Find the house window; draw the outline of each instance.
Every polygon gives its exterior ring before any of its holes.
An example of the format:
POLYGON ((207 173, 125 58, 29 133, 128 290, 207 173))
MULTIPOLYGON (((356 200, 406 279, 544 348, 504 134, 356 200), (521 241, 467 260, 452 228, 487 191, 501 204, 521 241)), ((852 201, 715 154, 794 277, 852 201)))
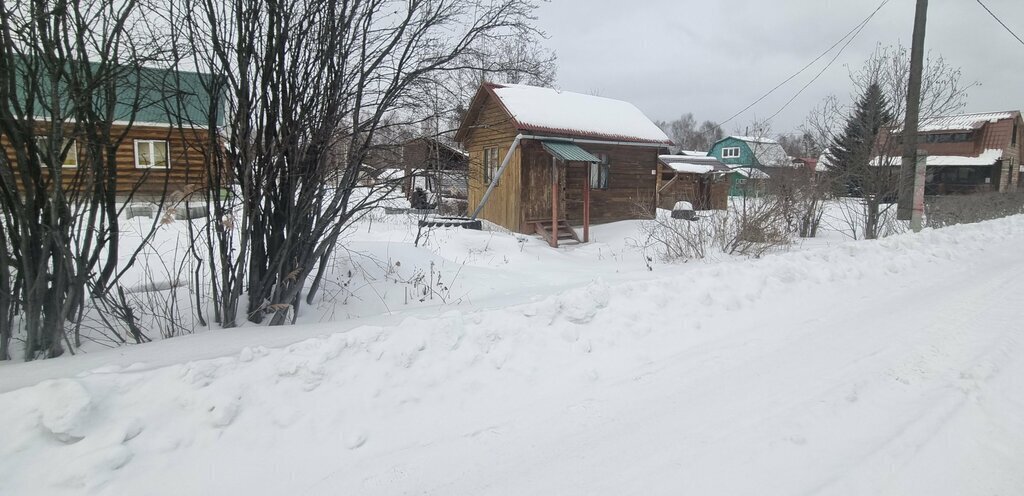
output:
POLYGON ((740 157, 740 147, 726 147, 722 149, 722 158, 736 158, 740 157))
POLYGON ((1015 122, 1013 126, 1011 141, 1011 146, 1016 146, 1018 137, 1018 124, 1015 122))
POLYGON ((484 183, 490 183, 496 175, 500 165, 499 162, 499 148, 494 147, 484 149, 483 170, 483 179, 484 183))
MULTIPOLYGON (((78 159, 77 142, 73 139, 63 139, 61 148, 57 151, 64 154, 61 166, 64 168, 78 168, 78 159)), ((36 136, 36 144, 41 161, 48 164, 52 162, 48 158, 50 151, 49 144, 50 140, 47 136, 36 136)))
POLYGON ((145 169, 164 169, 168 168, 168 142, 164 140, 134 140, 135 148, 136 168, 145 169))
POLYGON ((918 141, 922 143, 957 143, 971 141, 971 133, 939 133, 937 134, 920 134, 918 141))
POLYGON ((590 187, 593 189, 608 189, 609 185, 610 165, 608 155, 603 153, 594 154, 601 162, 590 164, 590 187))

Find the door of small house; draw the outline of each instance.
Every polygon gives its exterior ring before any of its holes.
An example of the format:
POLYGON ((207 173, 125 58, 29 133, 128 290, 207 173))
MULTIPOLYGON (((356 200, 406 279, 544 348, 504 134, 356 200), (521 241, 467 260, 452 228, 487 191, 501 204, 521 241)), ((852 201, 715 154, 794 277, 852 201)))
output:
MULTIPOLYGON (((551 155, 541 148, 532 148, 524 150, 523 171, 523 209, 525 222, 542 221, 550 221, 552 212, 552 166, 553 160, 551 155)), ((566 181, 564 164, 557 163, 557 178, 560 184, 559 193, 559 218, 565 218, 565 195, 566 181)))

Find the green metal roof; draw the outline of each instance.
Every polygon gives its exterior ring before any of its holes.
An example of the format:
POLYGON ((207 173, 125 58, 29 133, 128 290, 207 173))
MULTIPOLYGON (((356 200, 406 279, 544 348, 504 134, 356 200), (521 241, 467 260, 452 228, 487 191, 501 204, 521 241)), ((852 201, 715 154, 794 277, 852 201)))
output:
POLYGON ((564 161, 570 161, 599 163, 600 159, 571 142, 555 140, 541 140, 542 144, 546 150, 554 156, 564 161))
MULTIPOLYGON (((115 121, 133 120, 137 123, 152 123, 169 125, 188 124, 204 126, 208 124, 208 117, 211 107, 218 107, 218 126, 224 123, 223 97, 210 94, 215 85, 213 77, 207 74, 179 70, 174 68, 132 67, 117 67, 108 70, 107 74, 113 74, 116 87, 113 115, 115 121)), ((37 64, 36 60, 29 58, 20 58, 16 63, 17 78, 15 82, 18 99, 23 106, 28 106, 37 118, 48 119, 55 113, 65 118, 73 116, 71 99, 68 94, 67 81, 62 77, 56 85, 57 99, 53 98, 49 75, 43 67, 37 67, 30 73, 27 69, 30 64, 37 64), (30 102, 26 88, 30 83, 38 88, 30 102), (50 103, 58 100, 59 108, 54 109, 50 103), (37 78, 32 83, 28 78, 37 78)), ((98 88, 94 95, 94 104, 99 109, 105 108, 107 104, 103 88, 98 88)), ((67 71, 82 70, 75 67, 76 62, 68 62, 67 71)), ((89 62, 94 69, 99 65, 89 62)))

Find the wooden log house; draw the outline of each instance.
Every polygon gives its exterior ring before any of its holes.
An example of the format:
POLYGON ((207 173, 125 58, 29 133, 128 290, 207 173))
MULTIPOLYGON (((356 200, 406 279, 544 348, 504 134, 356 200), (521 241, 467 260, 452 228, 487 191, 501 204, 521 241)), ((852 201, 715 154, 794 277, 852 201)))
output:
MULTIPOLYGON (((211 140, 208 133, 212 132, 207 125, 207 110, 211 104, 211 96, 205 91, 207 74, 151 68, 143 68, 126 75, 118 84, 118 94, 114 109, 115 118, 110 124, 110 135, 121 139, 115 154, 117 172, 116 191, 119 199, 158 200, 166 195, 183 194, 206 186, 206 146, 211 140)), ((61 147, 63 156, 51 159, 60 164, 63 188, 87 188, 91 183, 87 155, 78 145, 88 138, 80 136, 73 120, 66 118, 65 137, 61 147)), ((37 144, 41 154, 50 146, 45 142, 50 119, 45 115, 37 118, 37 144)), ((0 146, 12 167, 16 167, 16 159, 7 136, 0 133, 0 146)))
POLYGON ((468 202, 475 215, 519 233, 540 235, 556 248, 562 239, 588 243, 590 225, 654 215, 655 210, 658 158, 671 143, 665 133, 632 104, 617 100, 532 86, 485 83, 478 89, 455 138, 469 154, 468 202), (574 227, 582 226, 582 237, 574 227))

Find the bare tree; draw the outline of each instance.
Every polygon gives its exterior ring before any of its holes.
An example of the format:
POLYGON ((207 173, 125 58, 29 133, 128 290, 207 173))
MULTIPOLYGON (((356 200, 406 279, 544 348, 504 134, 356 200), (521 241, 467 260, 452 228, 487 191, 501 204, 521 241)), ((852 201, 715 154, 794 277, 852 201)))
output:
POLYGON ((697 122, 692 113, 686 113, 676 120, 669 122, 661 121, 657 123, 666 133, 675 144, 674 151, 685 150, 708 151, 713 144, 724 137, 724 132, 719 125, 709 120, 705 120, 698 127, 697 122))
POLYGON ((819 148, 811 132, 806 131, 789 134, 780 134, 776 139, 789 155, 793 157, 806 157, 817 158, 823 150, 819 148))
POLYGON ((143 66, 163 61, 165 51, 146 23, 146 5, 136 1, 125 2, 38 0, 0 3, 0 75, 0 199, 0 297, 0 359, 10 358, 9 342, 17 325, 25 334, 25 360, 62 355, 66 344, 80 346, 78 330, 88 297, 105 297, 138 252, 129 252, 125 258, 119 247, 120 196, 133 194, 138 187, 117 176, 116 154, 155 83, 143 66), (64 167, 68 156, 77 159, 77 168, 64 167), (70 326, 74 343, 65 331, 70 326))
MULTIPOLYGON (((534 4, 527 0, 369 1, 292 0, 266 3, 261 0, 237 0, 227 3, 179 0, 180 31, 175 34, 198 66, 214 74, 215 90, 226 95, 228 104, 223 140, 211 132, 207 154, 209 184, 206 195, 214 216, 206 231, 216 320, 224 326, 236 326, 242 294, 247 296, 246 318, 259 323, 269 314, 271 326, 296 318, 301 296, 311 302, 324 275, 324 270, 345 228, 398 185, 388 180, 368 190, 358 186, 363 162, 381 130, 397 123, 411 124, 423 120, 423 101, 444 75, 465 69, 479 69, 462 56, 499 36, 528 29, 534 4), (334 186, 324 179, 330 175, 337 179, 334 186), (327 150, 344 150, 341 157, 327 150)), ((209 121, 213 129, 223 111, 211 107, 209 121)))
MULTIPOLYGON (((847 211, 843 219, 853 227, 852 233, 861 230, 864 237, 872 239, 897 230, 891 224, 900 180, 898 171, 902 153, 898 135, 902 128, 902 118, 905 114, 907 79, 909 75, 909 52, 904 46, 897 45, 888 47, 879 46, 859 70, 850 73, 853 95, 850 99, 853 103, 873 93, 872 99, 884 103, 886 118, 873 120, 874 129, 860 129, 862 136, 857 145, 841 138, 856 131, 850 127, 857 118, 857 105, 843 102, 836 96, 827 97, 809 116, 807 128, 814 141, 824 148, 828 147, 825 164, 838 193, 858 198, 859 212, 847 211)), ((926 60, 922 82, 920 116, 922 120, 957 112, 964 106, 968 89, 974 84, 962 85, 960 70, 950 65, 939 55, 926 60)))

